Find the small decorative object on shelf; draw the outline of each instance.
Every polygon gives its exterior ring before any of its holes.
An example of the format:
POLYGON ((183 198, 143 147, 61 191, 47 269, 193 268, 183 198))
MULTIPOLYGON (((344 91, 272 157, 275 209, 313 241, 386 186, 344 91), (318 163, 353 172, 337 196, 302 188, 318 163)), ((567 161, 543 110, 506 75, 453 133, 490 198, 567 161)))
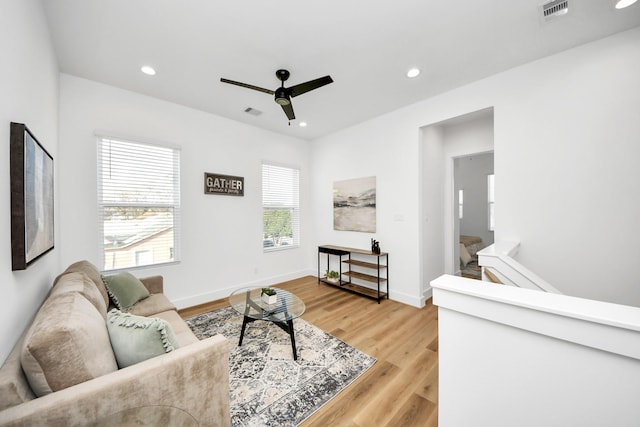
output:
POLYGON ((333 282, 338 282, 340 275, 338 272, 332 270, 330 271, 326 271, 325 277, 328 281, 333 282))
POLYGON ((379 243, 379 241, 375 240, 372 237, 371 242, 371 252, 375 254, 379 254, 381 253, 379 243))
POLYGON ((262 301, 268 304, 275 304, 277 301, 277 297, 276 292, 274 289, 270 288, 262 288, 261 293, 261 297, 262 301))

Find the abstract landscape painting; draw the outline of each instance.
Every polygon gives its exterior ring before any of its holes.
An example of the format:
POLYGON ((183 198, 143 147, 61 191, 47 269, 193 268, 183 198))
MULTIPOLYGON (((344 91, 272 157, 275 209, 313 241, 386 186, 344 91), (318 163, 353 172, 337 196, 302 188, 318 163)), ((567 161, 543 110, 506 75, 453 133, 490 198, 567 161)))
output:
POLYGON ((334 230, 351 231, 376 233, 376 176, 334 182, 333 196, 334 216, 334 230))
POLYGON ((25 270, 28 265, 54 248, 54 182, 53 159, 26 126, 21 123, 11 123, 10 144, 11 224, 12 270, 25 270))

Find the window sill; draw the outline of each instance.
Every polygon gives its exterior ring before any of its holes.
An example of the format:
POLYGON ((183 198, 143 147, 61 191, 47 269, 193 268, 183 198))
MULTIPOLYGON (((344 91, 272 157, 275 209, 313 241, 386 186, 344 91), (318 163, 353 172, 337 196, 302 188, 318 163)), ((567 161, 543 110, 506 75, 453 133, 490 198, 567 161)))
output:
POLYGON ((283 251, 294 249, 298 249, 301 245, 286 245, 282 246, 272 247, 267 248, 263 248, 263 252, 265 253, 283 251))
POLYGON ((174 265, 180 264, 180 261, 170 261, 168 262, 152 264, 137 266, 118 268, 107 270, 102 270, 102 273, 116 274, 120 272, 124 272, 128 271, 128 272, 148 269, 152 269, 164 267, 174 265))

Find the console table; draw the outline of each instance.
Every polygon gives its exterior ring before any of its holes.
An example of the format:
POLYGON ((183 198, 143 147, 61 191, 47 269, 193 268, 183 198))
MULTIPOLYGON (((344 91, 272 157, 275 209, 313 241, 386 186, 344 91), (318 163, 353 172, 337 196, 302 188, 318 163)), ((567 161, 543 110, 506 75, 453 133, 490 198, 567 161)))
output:
POLYGON ((363 296, 376 300, 378 304, 385 296, 388 300, 389 284, 389 256, 387 252, 375 253, 368 250, 329 245, 318 246, 318 283, 324 283, 363 296), (322 256, 326 256, 326 270, 330 270, 330 256, 336 256, 339 260, 339 278, 335 281, 329 280, 322 274, 321 261, 322 256), (343 272, 343 263, 348 268, 343 272), (375 289, 370 284, 376 285, 375 289), (355 259, 351 256, 355 254, 355 259))

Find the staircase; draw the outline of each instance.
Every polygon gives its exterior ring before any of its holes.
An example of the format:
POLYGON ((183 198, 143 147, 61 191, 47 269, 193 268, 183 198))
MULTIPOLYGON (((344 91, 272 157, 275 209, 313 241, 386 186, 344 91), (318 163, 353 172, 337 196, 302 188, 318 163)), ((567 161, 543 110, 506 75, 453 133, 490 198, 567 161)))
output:
POLYGON ((494 244, 478 252, 478 264, 482 266, 483 274, 483 280, 524 288, 559 294, 562 293, 543 279, 520 264, 514 258, 517 254, 519 247, 519 243, 506 241, 502 241, 494 244))

